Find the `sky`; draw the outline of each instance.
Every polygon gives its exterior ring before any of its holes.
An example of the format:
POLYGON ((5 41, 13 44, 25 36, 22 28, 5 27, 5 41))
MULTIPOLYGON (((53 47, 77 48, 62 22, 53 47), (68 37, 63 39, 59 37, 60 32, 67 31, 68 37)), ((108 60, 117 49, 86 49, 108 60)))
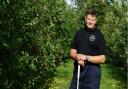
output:
POLYGON ((66 1, 68 5, 72 5, 71 1, 69 0, 64 0, 66 1))
POLYGON ((66 1, 68 5, 70 5, 74 7, 76 7, 76 5, 73 5, 75 4, 70 1, 72 0, 64 0, 66 1))

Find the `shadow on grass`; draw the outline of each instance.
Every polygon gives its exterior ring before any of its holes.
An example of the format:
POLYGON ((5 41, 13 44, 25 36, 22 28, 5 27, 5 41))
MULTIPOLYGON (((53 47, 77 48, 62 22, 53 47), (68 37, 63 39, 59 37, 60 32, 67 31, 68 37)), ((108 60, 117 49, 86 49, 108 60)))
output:
POLYGON ((117 67, 110 64, 107 64, 103 66, 106 70, 107 74, 106 76, 111 79, 112 79, 112 82, 116 82, 114 81, 115 79, 117 83, 118 82, 117 84, 120 84, 116 86, 121 86, 121 89, 126 89, 127 83, 127 74, 125 70, 124 69, 124 68, 117 67))

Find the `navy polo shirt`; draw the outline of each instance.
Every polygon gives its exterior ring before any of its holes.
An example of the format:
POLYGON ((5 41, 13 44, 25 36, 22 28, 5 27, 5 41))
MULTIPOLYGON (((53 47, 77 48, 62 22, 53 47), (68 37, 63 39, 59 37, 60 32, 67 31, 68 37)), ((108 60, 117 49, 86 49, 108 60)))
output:
POLYGON ((104 37, 103 36, 101 32, 97 28, 93 29, 90 29, 86 27, 85 27, 83 28, 82 28, 76 32, 74 39, 71 45, 71 49, 76 49, 78 54, 82 54, 94 56, 99 55, 105 55, 105 50, 106 50, 104 37))

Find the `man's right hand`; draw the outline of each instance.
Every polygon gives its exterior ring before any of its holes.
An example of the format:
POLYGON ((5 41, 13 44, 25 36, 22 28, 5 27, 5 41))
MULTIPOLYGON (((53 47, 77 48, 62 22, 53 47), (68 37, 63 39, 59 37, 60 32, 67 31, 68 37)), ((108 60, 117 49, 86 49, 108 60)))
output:
POLYGON ((78 64, 84 67, 85 63, 85 61, 81 60, 80 61, 79 59, 78 64))

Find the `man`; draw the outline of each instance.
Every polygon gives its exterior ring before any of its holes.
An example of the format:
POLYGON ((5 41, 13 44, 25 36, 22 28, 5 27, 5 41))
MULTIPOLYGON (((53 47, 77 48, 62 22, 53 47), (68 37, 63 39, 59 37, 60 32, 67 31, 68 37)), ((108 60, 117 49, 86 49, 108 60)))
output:
POLYGON ((76 32, 76 34, 73 41, 71 45, 70 55, 73 60, 75 61, 74 64, 73 78, 70 87, 70 89, 76 89, 77 85, 77 75, 78 63, 80 66, 80 78, 79 89, 99 89, 100 85, 101 73, 101 69, 100 64, 104 63, 105 61, 105 43, 104 38, 101 32, 97 29, 96 24, 96 11, 92 9, 91 9, 87 11, 85 18, 85 23, 86 23, 85 27, 76 32))

